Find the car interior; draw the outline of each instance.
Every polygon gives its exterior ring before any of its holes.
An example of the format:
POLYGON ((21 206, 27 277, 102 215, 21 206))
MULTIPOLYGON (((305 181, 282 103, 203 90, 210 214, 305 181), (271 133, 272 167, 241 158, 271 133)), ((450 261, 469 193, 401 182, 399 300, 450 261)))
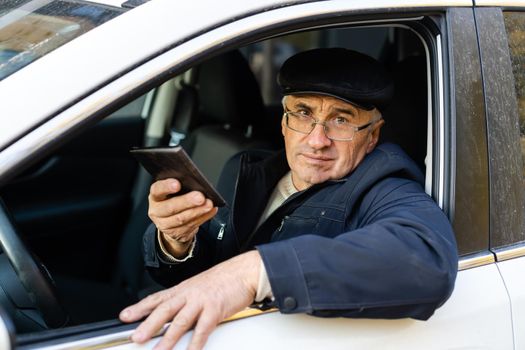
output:
MULTIPOLYGON (((245 149, 278 150, 283 147, 280 122, 282 117, 281 97, 276 82, 276 75, 281 64, 296 52, 318 47, 346 47, 369 54, 384 63, 392 74, 396 87, 394 100, 383 115, 385 123, 381 133, 381 142, 397 142, 419 164, 424 174, 427 170, 427 129, 429 124, 427 51, 420 37, 409 27, 383 25, 316 29, 278 36, 219 53, 150 90, 130 98, 129 102, 91 127, 85 129, 44 159, 40 160, 0 189, 0 196, 10 215, 19 236, 33 256, 39 259, 53 278, 56 296, 68 317, 59 327, 77 326, 99 321, 115 319, 122 308, 161 288, 150 279, 143 266, 141 247, 143 233, 150 222, 147 216, 147 196, 152 180, 129 153, 131 147, 181 145, 213 184, 217 184, 222 167, 231 156, 245 149)), ((12 318, 18 334, 26 335, 56 327, 47 324, 41 310, 9 292, 18 283, 5 259, 0 262, 0 302, 12 318)))

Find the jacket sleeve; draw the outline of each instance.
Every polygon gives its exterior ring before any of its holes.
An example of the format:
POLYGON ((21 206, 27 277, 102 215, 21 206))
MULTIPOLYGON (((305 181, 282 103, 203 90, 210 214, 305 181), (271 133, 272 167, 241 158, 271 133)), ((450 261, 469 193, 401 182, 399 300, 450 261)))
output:
POLYGON ((197 234, 197 238, 196 245, 193 252, 193 257, 187 261, 182 263, 176 263, 170 262, 162 258, 158 244, 157 235, 157 229, 152 223, 146 231, 143 237, 143 253, 145 265, 151 277, 158 283, 166 287, 170 287, 210 267, 214 264, 212 252, 214 248, 207 238, 205 230, 208 225, 203 225, 197 234))
POLYGON ((387 179, 375 186, 362 200, 349 221, 358 222, 357 227, 333 238, 313 235, 307 235, 257 246, 266 268, 276 303, 282 313, 293 313, 304 312, 319 316, 331 317, 402 318, 428 319, 433 313, 451 294, 457 272, 457 253, 454 235, 448 219, 431 198, 423 192, 419 184, 406 180, 391 181, 387 179))

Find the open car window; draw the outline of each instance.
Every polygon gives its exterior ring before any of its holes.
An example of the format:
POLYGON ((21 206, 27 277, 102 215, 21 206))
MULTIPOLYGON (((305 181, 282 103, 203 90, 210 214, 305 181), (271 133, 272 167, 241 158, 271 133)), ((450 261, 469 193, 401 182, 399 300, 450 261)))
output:
MULTIPOLYGON (((298 52, 319 47, 346 47, 371 55, 387 66, 398 86, 395 101, 383 114, 386 123, 381 142, 397 142, 416 160, 422 172, 431 171, 433 164, 427 164, 428 81, 426 45, 411 28, 398 26, 346 27, 319 29, 277 37, 236 48, 213 56, 140 96, 96 124, 82 130, 72 139, 2 189, 1 194, 22 236, 26 238, 28 246, 44 263, 55 281, 58 295, 70 317, 66 329, 116 318, 121 309, 160 287, 151 281, 144 271, 141 248, 142 234, 148 224, 146 196, 151 180, 128 153, 132 146, 168 145, 174 133, 184 136, 178 140, 209 179, 216 184, 223 165, 233 154, 246 149, 262 149, 273 152, 283 148, 281 129, 282 108, 280 94, 276 85, 276 73, 285 59, 298 52), (159 124, 164 127, 161 135, 153 131, 159 124)), ((45 329, 37 313, 25 313, 24 318, 14 317, 22 343, 45 329)))

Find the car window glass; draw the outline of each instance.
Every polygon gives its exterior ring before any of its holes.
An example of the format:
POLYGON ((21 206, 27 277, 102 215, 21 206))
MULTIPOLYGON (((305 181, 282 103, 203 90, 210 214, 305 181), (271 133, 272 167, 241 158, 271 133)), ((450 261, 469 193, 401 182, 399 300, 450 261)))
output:
POLYGON ((508 37, 508 42, 514 78, 515 88, 517 100, 519 117, 519 127, 522 158, 522 172, 524 180, 525 178, 525 13, 521 12, 505 12, 504 15, 505 25, 508 37))
POLYGON ((30 63, 79 36, 122 13, 122 9, 101 6, 86 2, 62 0, 56 1, 33 1, 5 0, 0 3, 0 81, 30 63))

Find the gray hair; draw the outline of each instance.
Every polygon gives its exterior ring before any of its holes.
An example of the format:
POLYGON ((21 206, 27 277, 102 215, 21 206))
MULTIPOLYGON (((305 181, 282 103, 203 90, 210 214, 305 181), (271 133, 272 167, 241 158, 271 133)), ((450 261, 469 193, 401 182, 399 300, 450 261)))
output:
POLYGON ((286 106, 286 99, 288 96, 289 95, 285 95, 285 97, 284 95, 281 101, 283 108, 283 110, 286 106))

